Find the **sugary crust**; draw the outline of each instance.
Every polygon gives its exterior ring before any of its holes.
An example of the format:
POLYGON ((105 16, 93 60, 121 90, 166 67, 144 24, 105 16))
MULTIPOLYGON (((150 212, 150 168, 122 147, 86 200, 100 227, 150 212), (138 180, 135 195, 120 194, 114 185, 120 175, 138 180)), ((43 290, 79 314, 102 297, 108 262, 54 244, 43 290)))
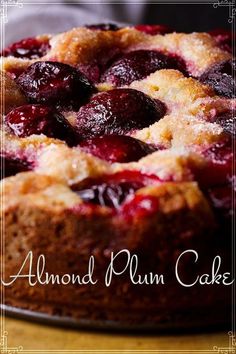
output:
POLYGON ((177 149, 171 149, 158 151, 143 158, 137 162, 133 162, 125 164, 120 164, 116 163, 111 166, 114 172, 125 170, 139 170, 147 174, 153 174, 159 177, 163 181, 174 181, 178 182, 185 181, 191 181, 193 177, 190 167, 197 167, 202 168, 206 163, 203 157, 199 154, 190 151, 181 147, 177 149))
MULTIPOLYGON (((180 72, 176 70, 167 69, 159 70, 142 80, 133 81, 129 86, 123 86, 138 90, 143 92, 154 99, 158 99, 165 103, 168 114, 177 112, 181 112, 181 114, 189 114, 211 120, 219 113, 229 110, 232 110, 236 108, 236 100, 223 98, 215 95, 214 91, 208 85, 204 85, 196 79, 190 77, 186 77, 180 72)), ((114 88, 111 84, 101 83, 97 85, 98 91, 107 91, 114 88)), ((70 118, 73 124, 75 119, 72 114, 70 118)))
POLYGON ((26 158, 30 161, 37 161, 38 156, 41 154, 41 150, 48 146, 52 145, 56 145, 59 147, 66 144, 62 141, 46 137, 44 134, 38 135, 32 135, 28 137, 24 138, 19 138, 9 133, 2 129, 0 132, 3 145, 3 153, 7 156, 11 156, 19 158, 26 158))
POLYGON ((210 122, 214 122, 217 116, 221 114, 221 113, 230 112, 234 112, 236 108, 236 100, 234 99, 227 99, 217 96, 213 96, 215 97, 208 97, 196 99, 187 109, 190 114, 202 119, 206 120, 210 122))
MULTIPOLYGON (((96 177, 101 175, 124 170, 139 170, 148 174, 154 174, 163 180, 172 180, 179 181, 193 179, 189 167, 193 165, 200 166, 205 162, 200 154, 193 153, 191 149, 192 145, 188 147, 184 147, 184 142, 180 135, 177 134, 171 137, 166 133, 166 138, 162 137, 158 140, 158 135, 155 130, 155 125, 151 127, 141 131, 135 135, 141 140, 152 143, 161 143, 170 149, 161 150, 148 155, 137 162, 111 164, 82 151, 79 147, 70 148, 64 143, 54 139, 50 139, 42 135, 40 136, 33 135, 27 138, 17 139, 7 135, 5 138, 5 151, 6 155, 21 158, 25 157, 29 161, 34 161, 34 171, 38 173, 53 176, 60 179, 65 182, 72 184, 79 182, 89 177, 96 177), (55 164, 54 161, 60 161, 60 164, 55 164)), ((211 140, 205 140, 206 143, 217 141, 216 137, 210 135, 211 140)), ((214 125, 209 123, 211 127, 214 125)), ((158 126, 156 130, 159 131, 158 126)))
POLYGON ((6 71, 10 75, 16 71, 20 73, 22 72, 30 65, 34 62, 34 60, 18 58, 11 56, 7 57, 2 57, 0 58, 1 64, 1 66, 5 72, 6 71))
POLYGON ((160 100, 164 102, 168 108, 169 112, 179 110, 187 110, 191 104, 193 104, 197 99, 215 96, 213 90, 207 86, 202 84, 198 81, 192 78, 186 78, 183 74, 176 70, 169 70, 165 69, 157 71, 149 76, 143 80, 135 81, 130 84, 130 88, 137 89, 154 98, 160 100))
POLYGON ((197 184, 193 182, 191 183, 186 182, 184 183, 163 183, 158 186, 154 186, 143 188, 137 191, 137 195, 151 195, 157 197, 159 202, 159 207, 162 212, 167 214, 179 210, 183 209, 198 210, 202 209, 204 215, 210 215, 210 223, 214 224, 213 223, 213 217, 210 210, 209 205, 205 199, 197 184))
POLYGON ((64 185, 57 180, 56 177, 39 175, 30 172, 19 174, 15 177, 11 177, 5 182, 3 187, 4 191, 4 197, 6 198, 6 202, 4 204, 4 208, 8 210, 14 206, 22 204, 27 208, 29 204, 30 205, 36 207, 42 207, 50 209, 54 209, 56 212, 65 208, 71 207, 75 204, 80 202, 80 198, 76 194, 71 191, 64 185))
MULTIPOLYGON (((143 33, 132 28, 124 28, 118 31, 94 31, 84 28, 75 28, 71 30, 52 37, 50 41, 51 48, 47 54, 39 60, 55 60, 64 62, 72 65, 89 64, 94 62, 100 56, 113 51, 118 48, 124 51, 131 50, 148 48, 176 54, 183 58, 186 63, 189 70, 193 76, 198 76, 213 64, 220 62, 224 60, 230 59, 231 55, 218 47, 216 41, 209 35, 205 33, 194 33, 190 34, 178 33, 151 36, 143 33)), ((3 60, 4 69, 8 71, 18 66, 23 67, 27 67, 32 61, 25 60, 9 57, 3 60)))
POLYGON ((82 151, 78 148, 71 149, 63 142, 59 140, 49 138, 43 135, 32 135, 26 138, 22 138, 20 139, 9 134, 3 131, 2 134, 2 139, 4 143, 4 153, 8 156, 13 156, 19 158, 25 158, 29 161, 33 162, 35 171, 42 174, 54 176, 62 180, 67 181, 71 184, 76 183, 88 177, 92 176, 94 177, 105 173, 109 173, 111 167, 108 163, 82 151), (55 161, 60 161, 60 163, 55 163, 55 161))
POLYGON ((171 147, 187 147, 193 145, 209 145, 222 139, 222 137, 225 135, 221 126, 215 123, 207 122, 194 116, 188 115, 182 112, 178 112, 178 113, 166 116, 156 123, 147 128, 145 128, 132 134, 132 136, 143 141, 157 145, 159 144, 168 148, 171 147))
POLYGON ((89 177, 94 177, 111 172, 111 166, 107 162, 94 157, 94 156, 85 153, 78 149, 71 149, 66 146, 59 146, 52 144, 47 147, 43 149, 38 157, 37 164, 35 171, 44 174, 48 175, 57 176, 62 180, 66 181, 67 183, 72 184, 79 182, 89 177), (54 161, 61 161, 60 164, 55 164, 54 161))
MULTIPOLYGON (((217 45, 216 41, 209 34, 205 33, 192 33, 188 34, 182 33, 171 33, 163 36, 158 35, 149 37, 147 40, 147 44, 150 49, 157 49, 176 54, 180 56, 185 62, 187 66, 188 70, 192 75, 197 77, 203 73, 208 67, 214 64, 231 58, 230 54, 220 49, 217 45)), ((142 43, 141 43, 139 47, 142 47, 142 43)))
POLYGON ((10 77, 6 72, 1 71, 0 74, 0 89, 1 93, 0 110, 1 114, 6 114, 15 107, 20 106, 26 103, 27 102, 26 98, 22 93, 16 83, 10 77))
MULTIPOLYGON (((187 62, 187 66, 192 75, 197 77, 202 74, 205 70, 214 64, 226 60, 231 59, 231 54, 224 51, 219 48, 214 38, 206 33, 192 33, 190 34, 176 34, 176 40, 178 43, 178 47, 177 51, 182 58, 187 62)), ((167 33, 166 38, 167 43, 171 35, 167 33)))
POLYGON ((222 128, 218 124, 207 122, 196 117, 179 113, 166 116, 158 122, 142 130, 134 132, 132 136, 142 141, 159 146, 165 147, 165 150, 161 150, 151 154, 141 159, 137 162, 111 164, 92 155, 84 152, 79 147, 70 148, 64 143, 56 139, 50 139, 43 135, 35 135, 25 138, 17 138, 3 132, 3 136, 5 141, 5 151, 6 155, 13 156, 20 158, 24 157, 29 161, 33 161, 34 165, 34 170, 38 173, 57 177, 71 184, 76 183, 90 177, 94 177, 113 172, 125 170, 139 170, 149 174, 155 174, 160 178, 164 180, 172 180, 179 181, 192 179, 189 166, 202 164, 203 158, 199 153, 193 153, 193 147, 200 146, 206 147, 216 142, 220 142, 225 135, 222 128), (54 161, 60 161, 59 165, 54 161))

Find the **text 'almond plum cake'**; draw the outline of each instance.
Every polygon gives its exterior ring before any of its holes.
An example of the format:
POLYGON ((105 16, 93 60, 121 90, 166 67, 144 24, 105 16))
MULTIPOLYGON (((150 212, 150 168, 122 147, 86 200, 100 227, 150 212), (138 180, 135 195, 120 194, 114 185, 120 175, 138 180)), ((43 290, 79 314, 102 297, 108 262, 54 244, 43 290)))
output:
POLYGON ((119 28, 112 23, 76 28, 57 35, 41 35, 35 38, 24 39, 7 47, 2 53, 1 83, 5 92, 1 103, 2 119, 1 131, 2 139, 2 186, 5 269, 2 276, 5 287, 5 303, 9 306, 76 319, 110 321, 124 325, 174 327, 221 324, 230 320, 231 286, 233 282, 231 271, 231 233, 234 216, 235 160, 234 150, 235 126, 235 60, 231 57, 231 33, 216 31, 205 33, 177 33, 164 26, 142 26, 119 28))

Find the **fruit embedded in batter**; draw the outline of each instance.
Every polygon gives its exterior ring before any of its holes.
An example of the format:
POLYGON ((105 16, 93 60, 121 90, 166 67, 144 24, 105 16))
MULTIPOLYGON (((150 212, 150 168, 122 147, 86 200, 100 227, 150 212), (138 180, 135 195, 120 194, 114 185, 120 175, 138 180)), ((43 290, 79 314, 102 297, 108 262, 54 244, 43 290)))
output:
POLYGON ((234 88, 236 83, 235 80, 235 67, 236 65, 235 60, 231 60, 220 63, 214 65, 203 73, 200 77, 200 81, 212 87, 218 95, 229 98, 234 98, 235 96, 234 88))
POLYGON ((157 51, 151 50, 137 50, 125 54, 111 65, 103 74, 101 77, 101 82, 108 82, 118 87, 120 86, 127 85, 136 80, 140 80, 145 78, 152 73, 158 70, 165 69, 175 69, 185 73, 186 69, 184 64, 177 56, 173 56, 167 55, 157 51))
POLYGON ((128 136, 122 135, 116 135, 112 134, 110 135, 104 135, 83 140, 79 145, 82 150, 93 155, 110 162, 118 162, 122 163, 126 162, 137 161, 141 158, 157 150, 152 145, 145 143, 139 140, 128 136))
POLYGON ((143 174, 138 171, 123 171, 110 175, 106 175, 102 177, 93 179, 89 179, 80 185, 76 185, 72 186, 72 190, 76 192, 80 197, 83 201, 91 203, 118 209, 122 203, 126 200, 128 196, 132 196, 137 190, 149 184, 159 183, 161 181, 155 176, 151 176, 143 174))
POLYGON ((30 163, 25 159, 22 158, 22 159, 16 157, 10 156, 1 155, 0 157, 1 161, 1 179, 7 177, 13 176, 17 174, 17 173, 29 171, 33 169, 32 163, 30 163))
POLYGON ((37 59, 43 57, 47 53, 50 48, 49 40, 47 39, 29 38, 27 38, 12 44, 3 50, 2 55, 2 56, 6 57, 11 56, 18 58, 25 59, 37 59))
POLYGON ((92 97, 88 104, 81 107, 77 115, 76 128, 82 139, 84 139, 107 134, 124 134, 137 129, 141 129, 150 125, 157 121, 164 116, 166 110, 164 105, 161 101, 153 99, 140 91, 132 89, 114 89, 109 91, 100 93, 92 97))
POLYGON ((17 136, 22 138, 29 136, 33 134, 43 134, 49 137, 55 138, 66 141, 68 145, 74 145, 78 142, 77 135, 74 128, 70 124, 64 117, 63 115, 50 107, 45 105, 37 104, 33 105, 29 104, 28 105, 24 105, 14 109, 8 113, 5 119, 6 124, 10 132, 17 136))
POLYGON ((91 94, 96 91, 94 87, 82 73, 77 69, 69 65, 59 62, 43 61, 41 62, 36 62, 31 65, 18 77, 16 81, 30 102, 35 103, 42 103, 70 108, 77 109, 84 103, 86 102, 91 94))

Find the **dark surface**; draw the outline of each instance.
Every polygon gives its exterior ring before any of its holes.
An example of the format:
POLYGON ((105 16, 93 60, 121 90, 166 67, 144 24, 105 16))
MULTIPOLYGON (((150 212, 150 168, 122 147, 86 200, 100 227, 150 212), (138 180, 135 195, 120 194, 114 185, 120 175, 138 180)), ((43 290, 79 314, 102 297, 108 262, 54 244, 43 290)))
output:
POLYGON ((174 4, 156 5, 154 4, 148 5, 144 15, 147 23, 153 23, 157 22, 163 23, 170 26, 178 31, 207 31, 212 28, 222 27, 225 28, 230 28, 230 24, 228 22, 228 17, 229 9, 226 7, 220 7, 214 8, 213 4, 174 4))
POLYGON ((5 26, 5 40, 6 46, 29 36, 33 37, 42 33, 56 33, 65 31, 75 27, 90 24, 118 22, 119 25, 128 24, 152 24, 167 25, 177 31, 191 32, 194 31, 209 31, 216 28, 222 27, 226 29, 230 29, 229 18, 229 6, 223 6, 213 7, 213 3, 217 4, 217 0, 212 0, 210 4, 191 4, 180 4, 176 3, 172 4, 167 3, 161 4, 159 0, 157 4, 145 4, 144 0, 140 3, 137 2, 132 4, 127 0, 120 4, 88 2, 82 4, 77 1, 77 4, 61 4, 51 6, 52 2, 43 4, 25 5, 21 8, 14 6, 8 8, 9 19, 5 26))
POLYGON ((93 6, 94 12, 98 14, 109 14, 109 18, 114 21, 139 24, 137 23, 156 24, 164 24, 172 28, 177 31, 189 32, 196 31, 207 31, 211 29, 222 27, 228 29, 230 28, 230 23, 228 22, 229 16, 229 10, 228 6, 223 6, 213 7, 213 4, 217 4, 217 1, 211 1, 211 3, 195 4, 191 3, 194 1, 187 1, 190 3, 182 4, 175 3, 173 4, 168 3, 162 4, 158 3, 152 4, 128 4, 131 9, 129 13, 126 8, 128 1, 123 4, 113 4, 107 5, 103 4, 95 5, 82 4, 81 7, 91 10, 91 6, 93 6), (106 10, 109 5, 113 9, 106 10), (143 7, 138 10, 141 5, 143 7))
POLYGON ((45 313, 32 311, 5 305, 1 305, 1 309, 5 312, 6 315, 13 318, 26 320, 43 324, 71 328, 77 328, 81 330, 85 330, 87 329, 92 330, 122 332, 126 332, 130 334, 139 332, 151 334, 162 333, 180 333, 184 330, 188 333, 198 333, 204 331, 226 330, 230 328, 229 321, 229 316, 226 315, 218 321, 212 321, 210 317, 208 321, 202 322, 202 313, 198 314, 197 319, 190 324, 188 316, 186 313, 186 318, 187 322, 184 322, 180 325, 179 321, 170 323, 165 323, 155 324, 151 323, 135 324, 128 324, 117 321, 93 320, 81 318, 82 319, 77 319, 63 316, 51 315, 45 313))

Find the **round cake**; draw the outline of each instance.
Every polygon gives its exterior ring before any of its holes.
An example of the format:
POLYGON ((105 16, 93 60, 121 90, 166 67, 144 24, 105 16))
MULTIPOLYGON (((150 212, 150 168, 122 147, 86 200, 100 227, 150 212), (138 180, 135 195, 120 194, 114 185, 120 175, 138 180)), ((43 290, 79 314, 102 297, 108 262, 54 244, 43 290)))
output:
POLYGON ((230 33, 215 31, 207 33, 177 33, 164 26, 152 25, 120 28, 113 24, 99 24, 72 29, 67 32, 24 39, 7 47, 2 53, 1 83, 4 96, 1 105, 2 125, 1 177, 2 221, 4 232, 4 272, 1 277, 5 287, 5 305, 28 310, 80 320, 105 321, 123 326, 177 328, 195 326, 227 324, 230 320, 232 274, 231 263, 231 232, 234 215, 235 145, 235 62, 232 57, 230 33))

